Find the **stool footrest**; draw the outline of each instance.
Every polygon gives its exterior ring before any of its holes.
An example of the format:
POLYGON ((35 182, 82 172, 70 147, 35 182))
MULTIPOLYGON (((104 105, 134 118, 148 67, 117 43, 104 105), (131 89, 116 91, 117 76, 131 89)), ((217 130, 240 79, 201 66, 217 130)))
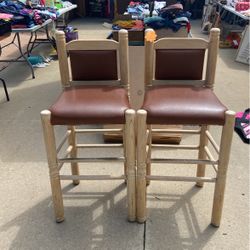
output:
POLYGON ((168 163, 185 164, 196 164, 213 165, 218 164, 218 161, 205 160, 189 159, 174 159, 158 158, 152 158, 151 161, 151 163, 168 163))
POLYGON ((113 162, 115 161, 124 162, 124 157, 117 158, 113 157, 108 157, 110 158, 106 157, 108 158, 64 158, 58 159, 58 162, 61 163, 66 163, 83 162, 113 162))
POLYGON ((60 179, 63 180, 122 180, 126 179, 125 175, 116 176, 106 175, 60 175, 60 179))
POLYGON ((193 177, 177 176, 156 176, 152 175, 150 176, 146 176, 146 179, 149 180, 166 181, 177 181, 194 182, 215 182, 216 180, 216 178, 202 177, 193 177))

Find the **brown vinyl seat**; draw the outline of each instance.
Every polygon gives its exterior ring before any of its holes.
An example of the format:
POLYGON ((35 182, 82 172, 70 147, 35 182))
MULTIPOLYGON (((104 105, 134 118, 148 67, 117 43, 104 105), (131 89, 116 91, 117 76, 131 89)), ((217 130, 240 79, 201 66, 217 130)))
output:
POLYGON ((156 86, 152 87, 146 92, 142 109, 147 110, 147 124, 181 124, 185 125, 196 124, 204 125, 202 124, 213 125, 223 125, 225 121, 225 114, 226 108, 219 100, 214 93, 210 88, 203 88, 192 86, 173 86, 170 85, 166 86, 156 86))
POLYGON ((120 87, 85 86, 78 86, 76 87, 70 87, 65 89, 60 96, 56 102, 50 107, 51 115, 51 124, 56 125, 70 125, 93 124, 121 124, 125 123, 125 111, 130 108, 127 91, 126 89, 120 87))
POLYGON ((104 39, 100 40, 82 40, 72 41, 66 44, 64 32, 57 31, 56 36, 57 50, 58 54, 61 79, 63 88, 62 92, 55 102, 49 109, 41 112, 45 143, 47 154, 55 216, 58 223, 64 221, 64 210, 61 184, 61 180, 73 180, 73 184, 78 185, 80 180, 125 180, 127 184, 127 192, 128 220, 133 222, 136 218, 135 197, 136 162, 135 164, 135 133, 134 129, 135 111, 130 109, 128 88, 129 88, 128 43, 128 32, 125 30, 119 30, 119 42, 104 39), (124 175, 99 175, 80 175, 79 171, 80 163, 85 163, 110 162, 123 162, 124 175), (88 134, 95 134, 114 133, 114 132, 123 134, 123 143, 100 144, 94 143, 78 143, 78 136, 88 134), (98 155, 95 157, 80 157, 80 150, 85 149, 92 149, 96 151, 97 148, 113 149, 114 148, 122 148, 124 153, 122 157, 121 156, 113 157, 114 153, 110 152, 111 157, 101 157, 98 155), (64 137, 61 141, 57 142, 54 130, 56 126, 62 126, 66 127, 66 133, 64 137), (71 164, 71 174, 61 174, 60 171, 66 162, 71 164), (100 128, 100 125, 107 124, 123 124, 122 128, 100 128), (61 155, 64 148, 67 143, 65 155, 61 155))
MULTIPOLYGON (((137 111, 137 163, 137 177, 136 186, 137 192, 136 196, 137 200, 137 221, 141 223, 147 219, 146 200, 146 186, 151 180, 196 182, 196 186, 202 187, 204 182, 214 182, 215 186, 212 216, 211 224, 217 227, 220 225, 223 203, 227 169, 228 165, 234 124, 234 112, 227 109, 220 101, 213 91, 219 40, 219 29, 211 29, 209 42, 203 39, 187 38, 164 38, 154 42, 146 39, 145 44, 145 91, 144 102, 140 110, 137 111), (160 174, 155 176, 151 172, 151 163, 184 164, 197 164, 197 169, 196 176, 167 176, 160 174), (198 144, 184 144, 176 145, 152 143, 152 136, 157 133, 199 135, 199 140, 198 144), (152 158, 151 152, 158 149, 172 150, 177 149, 176 158, 152 158), (209 130, 209 126, 222 126, 222 131, 220 144, 219 147, 209 130), (156 124, 165 125, 182 125, 183 129, 158 129, 151 126, 156 124), (210 165, 215 169, 215 177, 209 177, 205 176, 205 168, 210 165), (198 150, 198 157, 194 159, 184 156, 187 150, 198 150), (204 73, 204 65, 206 65, 205 75, 204 73)), ((145 32, 150 35, 154 31, 150 29, 145 32)), ((167 150, 165 156, 169 155, 167 150)), ((192 136, 194 142, 196 138, 192 136)))

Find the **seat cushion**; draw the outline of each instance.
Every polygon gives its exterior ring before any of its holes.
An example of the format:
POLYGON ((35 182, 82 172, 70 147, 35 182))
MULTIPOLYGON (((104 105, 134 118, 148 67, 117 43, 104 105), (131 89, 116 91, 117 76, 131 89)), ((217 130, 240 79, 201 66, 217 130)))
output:
POLYGON ((124 88, 118 87, 96 86, 79 86, 75 87, 70 87, 65 89, 59 97, 57 101, 52 105, 50 109, 51 113, 51 125, 68 125, 91 124, 123 124, 125 121, 125 116, 124 114, 125 110, 129 108, 129 102, 127 92, 124 88))
POLYGON ((148 113, 147 118, 147 124, 188 124, 192 125, 194 124, 223 125, 225 120, 225 112, 227 109, 219 100, 211 89, 202 87, 184 86, 154 86, 147 91, 145 95, 144 102, 142 109, 146 109, 148 113))

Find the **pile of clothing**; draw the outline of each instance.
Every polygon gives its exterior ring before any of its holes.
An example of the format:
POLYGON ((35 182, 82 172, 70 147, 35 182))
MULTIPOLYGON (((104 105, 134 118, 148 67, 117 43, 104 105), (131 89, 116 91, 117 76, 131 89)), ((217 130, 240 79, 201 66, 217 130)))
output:
POLYGON ((250 0, 228 0, 225 2, 222 0, 220 0, 221 5, 222 4, 226 4, 228 6, 233 8, 238 12, 244 15, 249 17, 250 15, 250 0))
POLYGON ((125 29, 130 30, 143 30, 144 28, 144 24, 142 20, 129 20, 125 21, 121 20, 117 20, 119 21, 114 22, 112 26, 112 29, 115 30, 125 29))
POLYGON ((184 11, 182 3, 171 4, 173 5, 166 6, 166 1, 154 1, 154 5, 151 5, 145 1, 136 2, 132 1, 129 5, 125 14, 129 14, 132 16, 132 20, 124 21, 116 21, 113 25, 113 30, 117 30, 122 28, 131 29, 142 29, 146 27, 150 27, 154 29, 159 29, 166 28, 171 29, 176 33, 181 27, 186 27, 189 34, 191 27, 189 19, 191 17, 191 13, 187 11, 184 11))
MULTIPOLYGON (((0 36, 2 36, 11 32, 12 31, 11 24, 11 18, 14 16, 12 15, 7 14, 3 13, 4 14, 0 13, 0 36)), ((0 53, 1 55, 1 51, 0 49, 0 53)))
POLYGON ((9 18, 11 19, 12 27, 13 28, 30 28, 36 25, 40 25, 41 24, 45 21, 49 19, 56 19, 58 13, 56 8, 46 7, 38 5, 34 7, 32 7, 23 3, 19 1, 4 0, 0 2, 0 14, 9 14, 9 18))
POLYGON ((187 28, 187 31, 189 34, 191 27, 189 19, 191 17, 191 13, 183 10, 183 5, 179 3, 166 6, 159 8, 160 4, 156 4, 158 2, 155 2, 155 7, 153 12, 153 16, 152 17, 148 17, 144 19, 144 23, 148 26, 154 29, 169 28, 176 32, 183 26, 187 28))
POLYGON ((150 16, 150 7, 148 3, 137 2, 131 1, 128 6, 127 11, 127 13, 131 15, 133 19, 142 19, 146 17, 150 16))

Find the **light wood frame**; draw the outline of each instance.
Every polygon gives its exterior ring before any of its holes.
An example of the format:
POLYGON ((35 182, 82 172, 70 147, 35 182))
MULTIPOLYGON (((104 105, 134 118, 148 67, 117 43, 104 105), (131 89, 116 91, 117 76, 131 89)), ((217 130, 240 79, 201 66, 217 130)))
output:
MULTIPOLYGON (((146 87, 153 85, 167 84, 168 82, 172 84, 184 84, 191 85, 189 84, 201 85, 205 85, 206 87, 213 88, 215 77, 218 50, 219 48, 219 38, 220 30, 217 28, 213 28, 211 31, 209 41, 201 38, 164 38, 160 39, 153 43, 149 41, 145 41, 145 56, 144 79, 146 87), (173 81, 173 80, 154 80, 155 68, 155 50, 160 48, 169 49, 203 49, 207 50, 207 64, 206 68, 205 79, 192 81, 190 80, 181 81, 177 80, 173 81)), ((144 33, 152 32, 152 29, 147 29, 144 33)))
MULTIPOLYGON (((151 124, 147 124, 147 112, 141 109, 137 111, 137 125, 139 129, 137 129, 137 179, 136 183, 137 211, 137 221, 142 224, 147 219, 146 198, 146 186, 151 180, 166 181, 175 181, 196 182, 197 187, 203 187, 204 182, 215 182, 215 188, 211 224, 217 227, 220 225, 223 204, 227 170, 229 161, 230 151, 233 133, 235 114, 233 111, 225 111, 225 124, 223 125, 220 146, 218 146, 209 131, 209 126, 197 124, 201 129, 181 129, 177 130, 161 129, 152 129, 151 124), (196 177, 176 176, 156 176, 151 174, 151 163, 182 164, 192 164, 197 165, 197 170, 196 177), (152 134, 158 133, 170 133, 193 134, 199 135, 199 145, 174 145, 152 144, 151 139, 152 134), (198 159, 181 159, 151 158, 151 152, 154 149, 173 149, 198 150, 198 159), (205 177, 205 166, 210 165, 215 169, 215 177, 205 177), (218 154, 217 158, 213 156, 212 152, 207 148, 209 143, 216 154, 218 154)), ((215 75, 219 38, 219 29, 212 29, 209 41, 202 39, 178 38, 166 38, 158 40, 154 43, 145 41, 145 84, 146 89, 153 84, 161 84, 166 81, 154 81, 155 62, 154 53, 156 48, 166 48, 170 49, 181 48, 181 49, 190 48, 194 49, 205 48, 208 50, 205 79, 198 83, 206 87, 213 89, 215 75)), ((172 85, 175 82, 171 80, 172 85)), ((189 80, 186 84, 190 84, 189 80)), ((196 80, 194 84, 198 84, 196 80)))
POLYGON ((56 40, 59 63, 60 74, 61 76, 61 81, 63 88, 70 86, 74 84, 89 84, 90 81, 72 81, 70 74, 70 70, 69 62, 67 54, 69 51, 80 50, 116 50, 119 64, 120 78, 116 81, 91 81, 92 85, 101 85, 105 84, 112 85, 121 85, 129 89, 129 77, 128 46, 127 42, 128 36, 128 32, 123 29, 119 31, 119 42, 112 40, 103 39, 95 40, 87 39, 89 40, 74 40, 66 44, 65 39, 65 35, 63 31, 56 31, 56 40))
MULTIPOLYGON (((51 117, 51 113, 48 109, 41 112, 41 117, 43 128, 45 144, 47 155, 54 208, 55 216, 57 222, 62 222, 64 219, 64 210, 61 186, 60 180, 72 180, 74 185, 78 185, 81 180, 126 180, 127 186, 128 221, 136 221, 136 205, 135 188, 136 184, 135 135, 135 111, 128 108, 125 112, 125 123, 121 129, 107 129, 97 128, 81 129, 71 125, 67 126, 67 132, 60 142, 56 143, 54 128, 50 121, 51 117), (107 175, 80 175, 78 164, 82 162, 123 162, 124 166, 124 175, 117 176, 107 175), (123 143, 117 144, 78 144, 77 139, 80 135, 100 133, 112 133, 119 132, 123 133, 123 143), (82 158, 78 155, 78 151, 85 148, 124 148, 124 157, 88 158, 82 158), (60 171, 66 162, 71 164, 71 175, 60 174, 60 171), (62 157, 58 157, 64 147, 67 143, 65 155, 62 157)), ((66 46, 64 33, 59 31, 56 33, 61 81, 63 88, 71 86, 72 82, 70 79, 69 66, 67 55, 67 50, 84 50, 93 49, 97 50, 110 49, 116 49, 119 55, 120 63, 120 79, 116 83, 128 88, 129 84, 128 48, 128 34, 126 30, 119 31, 119 43, 111 40, 91 40, 85 41, 83 40, 70 42, 66 46)), ((94 84, 91 81, 83 83, 94 84)), ((106 81, 100 81, 103 83, 106 81)))

